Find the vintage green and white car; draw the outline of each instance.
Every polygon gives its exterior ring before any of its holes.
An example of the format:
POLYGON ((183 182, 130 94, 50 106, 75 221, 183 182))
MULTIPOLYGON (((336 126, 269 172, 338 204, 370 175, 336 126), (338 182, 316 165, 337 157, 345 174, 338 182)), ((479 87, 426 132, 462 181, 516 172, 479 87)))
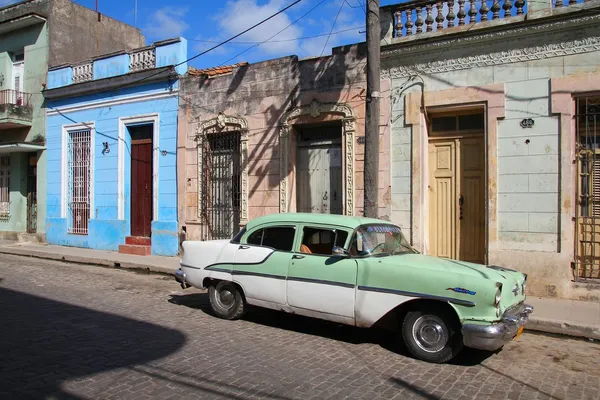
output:
POLYGON ((497 350, 520 334, 533 308, 525 304, 526 275, 511 269, 469 263, 421 255, 409 245, 398 226, 382 220, 334 215, 290 213, 264 216, 251 220, 232 240, 184 241, 181 267, 176 273, 176 279, 184 287, 208 288, 211 308, 218 317, 235 320, 244 313, 247 304, 363 327, 393 327, 402 337, 410 354, 416 358, 432 362, 448 362, 465 346, 492 351, 497 350))

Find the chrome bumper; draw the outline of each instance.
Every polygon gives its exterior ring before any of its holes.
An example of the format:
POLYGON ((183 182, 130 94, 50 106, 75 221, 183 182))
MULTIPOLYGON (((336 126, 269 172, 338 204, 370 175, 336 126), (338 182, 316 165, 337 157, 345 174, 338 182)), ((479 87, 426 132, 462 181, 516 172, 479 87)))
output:
POLYGON ((177 269, 175 273, 175 277, 176 281, 180 283, 183 290, 184 289, 191 287, 190 286, 186 281, 186 275, 182 270, 180 267, 179 269, 177 269))
POLYGON ((462 328, 463 342, 465 346, 477 349, 489 351, 494 351, 500 348, 515 337, 519 329, 527 323, 529 315, 533 310, 532 306, 522 303, 517 306, 507 310, 502 317, 502 322, 486 325, 465 324, 462 328))

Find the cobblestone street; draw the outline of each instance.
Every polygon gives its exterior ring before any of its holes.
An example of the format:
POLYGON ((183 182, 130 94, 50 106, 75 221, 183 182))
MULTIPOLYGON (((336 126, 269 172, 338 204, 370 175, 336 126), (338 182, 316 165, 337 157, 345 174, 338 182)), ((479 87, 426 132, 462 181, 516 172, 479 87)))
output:
POLYGON ((526 333, 496 354, 468 351, 449 365, 432 365, 406 357, 391 338, 379 333, 265 310, 255 310, 243 320, 232 322, 217 319, 210 314, 206 295, 194 289, 183 290, 169 277, 0 255, 0 316, 2 335, 0 343, 0 398, 121 399, 254 398, 275 399, 512 399, 600 399, 600 346, 596 343, 526 333))

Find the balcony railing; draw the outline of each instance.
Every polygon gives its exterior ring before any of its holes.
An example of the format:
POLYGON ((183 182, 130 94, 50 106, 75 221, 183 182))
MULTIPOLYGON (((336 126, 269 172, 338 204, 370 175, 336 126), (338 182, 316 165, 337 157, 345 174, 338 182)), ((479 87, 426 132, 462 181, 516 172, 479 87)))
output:
POLYGON ((155 67, 155 58, 156 60, 155 52, 155 48, 149 48, 143 50, 134 52, 129 55, 130 61, 130 72, 140 71, 142 70, 151 69, 155 67))
POLYGON ((0 105, 13 105, 19 107, 24 107, 29 108, 31 105, 31 100, 32 94, 13 90, 2 90, 0 93, 0 105))
POLYGON ((524 14, 525 0, 481 0, 477 1, 457 0, 421 0, 399 4, 394 10, 394 37, 408 36, 425 32, 439 31, 444 29, 492 20, 506 18, 511 16, 524 14))
POLYGON ((72 70, 73 75, 72 79, 73 83, 78 83, 88 81, 93 79, 93 65, 92 61, 87 63, 78 65, 73 67, 72 70))

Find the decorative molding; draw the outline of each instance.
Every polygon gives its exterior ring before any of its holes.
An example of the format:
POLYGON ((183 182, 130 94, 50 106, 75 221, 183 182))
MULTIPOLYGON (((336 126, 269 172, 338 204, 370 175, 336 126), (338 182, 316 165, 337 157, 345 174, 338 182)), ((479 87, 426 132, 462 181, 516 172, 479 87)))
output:
POLYGON ((236 131, 240 131, 241 168, 240 219, 240 225, 245 225, 248 221, 248 140, 249 136, 247 120, 244 118, 220 113, 215 117, 198 124, 196 131, 197 151, 197 191, 198 195, 197 204, 197 216, 203 224, 202 205, 203 190, 202 185, 203 179, 202 175, 203 163, 203 144, 202 137, 210 133, 218 133, 236 131))
MULTIPOLYGON (((572 39, 561 42, 497 52, 425 63, 394 67, 387 69, 382 69, 382 77, 400 78, 414 75, 415 71, 427 73, 436 73, 519 62, 536 60, 583 53, 591 51, 600 50, 600 37, 594 36, 581 39, 582 33, 573 30, 572 39)), ((399 56, 405 59, 412 54, 422 57, 423 53, 450 47, 457 48, 487 42, 509 41, 522 42, 526 36, 539 32, 579 28, 594 23, 600 23, 600 14, 573 19, 553 22, 541 25, 519 27, 502 31, 469 36, 464 35, 456 39, 432 41, 436 39, 430 37, 426 43, 404 46, 390 50, 382 50, 382 58, 392 59, 399 56)))
POLYGON ((339 114, 342 118, 342 134, 345 145, 345 152, 343 171, 344 171, 345 193, 345 208, 344 213, 347 215, 353 215, 354 211, 354 150, 355 128, 355 117, 352 107, 345 103, 324 103, 314 100, 310 104, 297 107, 285 113, 281 120, 279 137, 280 145, 280 212, 288 212, 288 204, 287 200, 288 192, 288 187, 287 183, 289 168, 288 164, 289 142, 289 137, 292 126, 291 122, 295 118, 306 115, 316 118, 323 114, 339 114))
POLYGON ((415 71, 426 73, 440 73, 482 67, 537 60, 555 57, 585 53, 600 50, 600 37, 592 37, 558 44, 552 44, 512 50, 459 58, 403 66, 393 67, 388 70, 382 71, 382 77, 402 78, 415 75, 415 71))
POLYGON ((91 109, 103 107, 112 106, 144 101, 156 100, 164 98, 177 97, 178 95, 178 89, 174 89, 166 93, 161 92, 141 95, 137 95, 102 101, 86 103, 79 105, 68 107, 61 107, 56 109, 51 108, 47 110, 47 116, 50 116, 91 109))

